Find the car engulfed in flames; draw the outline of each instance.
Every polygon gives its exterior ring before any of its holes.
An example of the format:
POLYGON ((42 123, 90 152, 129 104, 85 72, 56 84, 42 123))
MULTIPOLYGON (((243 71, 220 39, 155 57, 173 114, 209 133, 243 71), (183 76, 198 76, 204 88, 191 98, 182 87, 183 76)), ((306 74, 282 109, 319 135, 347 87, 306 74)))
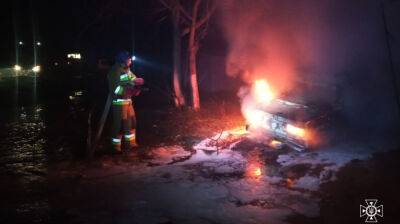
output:
POLYGON ((324 144, 329 142, 332 135, 331 109, 326 106, 296 103, 291 100, 287 100, 288 97, 281 96, 277 97, 271 90, 266 80, 258 80, 252 85, 251 98, 251 103, 242 104, 242 110, 247 122, 246 128, 251 132, 257 132, 269 137, 273 141, 279 141, 299 151, 316 148, 324 144))

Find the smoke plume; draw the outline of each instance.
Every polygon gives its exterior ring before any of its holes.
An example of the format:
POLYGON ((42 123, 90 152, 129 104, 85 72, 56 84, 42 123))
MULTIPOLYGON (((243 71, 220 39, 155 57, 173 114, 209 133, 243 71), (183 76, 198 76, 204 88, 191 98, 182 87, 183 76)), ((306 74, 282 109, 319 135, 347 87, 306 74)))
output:
POLYGON ((245 81, 250 83, 259 78, 267 78, 277 92, 281 92, 293 88, 294 81, 303 77, 305 72, 310 73, 316 73, 315 69, 313 65, 318 57, 320 46, 325 38, 322 32, 318 32, 322 27, 322 20, 324 11, 320 5, 305 4, 306 1, 282 1, 266 0, 240 1, 225 0, 220 2, 221 14, 221 22, 225 37, 229 45, 229 51, 226 63, 226 74, 233 76, 241 75, 245 81))
POLYGON ((285 0, 219 0, 219 23, 229 47, 226 62, 226 73, 230 76, 239 76, 249 84, 260 78, 266 78, 277 95, 285 92, 301 89, 299 83, 310 83, 320 87, 318 91, 306 95, 320 97, 324 100, 339 99, 348 124, 364 128, 371 128, 385 130, 396 125, 398 118, 396 111, 395 94, 389 68, 387 50, 384 39, 384 31, 381 10, 378 2, 372 0, 356 1, 305 0, 301 1, 285 0))

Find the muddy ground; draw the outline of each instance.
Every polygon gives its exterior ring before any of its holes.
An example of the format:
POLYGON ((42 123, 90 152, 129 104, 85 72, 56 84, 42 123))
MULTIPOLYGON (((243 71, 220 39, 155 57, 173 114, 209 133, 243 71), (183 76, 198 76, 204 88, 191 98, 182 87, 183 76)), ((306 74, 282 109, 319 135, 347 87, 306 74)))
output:
MULTIPOLYGON (((378 203, 384 205, 384 217, 377 217, 380 223, 395 223, 399 202, 398 190, 400 151, 391 144, 376 144, 356 141, 340 143, 317 151, 298 152, 286 147, 275 149, 268 146, 267 141, 256 139, 243 131, 244 122, 237 105, 212 102, 204 105, 203 112, 164 110, 138 111, 139 122, 140 147, 126 155, 111 155, 104 140, 95 158, 89 161, 78 156, 71 144, 64 144, 62 140, 42 142, 29 133, 19 141, 29 141, 35 145, 44 144, 55 149, 41 151, 19 148, 30 153, 16 158, 4 153, 3 157, 0 184, 0 223, 183 223, 364 223, 364 217, 360 219, 359 206, 368 198, 379 199, 378 203)), ((23 122, 23 115, 17 126, 11 126, 18 132, 18 128, 40 130, 41 122, 23 122)), ((3 134, 4 139, 9 139, 13 130, 3 134)), ((52 125, 47 125, 44 132, 51 130, 52 125)), ((35 114, 27 113, 25 118, 35 114)))

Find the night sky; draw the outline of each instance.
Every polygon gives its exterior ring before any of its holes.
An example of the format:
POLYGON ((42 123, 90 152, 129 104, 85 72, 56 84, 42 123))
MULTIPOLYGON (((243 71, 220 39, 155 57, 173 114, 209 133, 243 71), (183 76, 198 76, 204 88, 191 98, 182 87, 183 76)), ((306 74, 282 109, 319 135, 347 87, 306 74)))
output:
POLYGON ((117 51, 125 49, 131 51, 134 43, 135 47, 134 51, 145 58, 151 56, 152 60, 162 63, 168 63, 165 54, 169 54, 169 19, 159 21, 166 14, 160 10, 160 6, 155 0, 147 1, 130 1, 126 0, 108 1, 25 1, 9 1, 3 9, 3 14, 0 24, 4 31, 1 37, 1 49, 0 64, 9 65, 14 63, 15 38, 24 41, 23 55, 30 54, 32 50, 33 37, 35 32, 36 39, 42 43, 40 57, 51 60, 58 57, 65 57, 65 53, 77 51, 82 53, 84 58, 92 62, 100 57, 112 58, 117 51), (13 21, 15 22, 15 35, 13 21))

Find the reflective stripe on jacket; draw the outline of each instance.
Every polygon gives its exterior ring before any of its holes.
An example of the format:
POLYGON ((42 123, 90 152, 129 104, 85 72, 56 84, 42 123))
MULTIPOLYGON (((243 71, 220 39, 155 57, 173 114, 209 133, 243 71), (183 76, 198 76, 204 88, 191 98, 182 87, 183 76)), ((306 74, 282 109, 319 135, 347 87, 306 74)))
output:
POLYGON ((115 64, 111 69, 109 73, 108 74, 109 88, 110 94, 114 95, 113 96, 113 99, 124 99, 130 97, 124 95, 126 87, 131 87, 135 86, 134 81, 136 77, 129 69, 125 68, 123 64, 115 64))
POLYGON ((114 99, 112 102, 113 105, 128 105, 132 103, 131 99, 114 99))

